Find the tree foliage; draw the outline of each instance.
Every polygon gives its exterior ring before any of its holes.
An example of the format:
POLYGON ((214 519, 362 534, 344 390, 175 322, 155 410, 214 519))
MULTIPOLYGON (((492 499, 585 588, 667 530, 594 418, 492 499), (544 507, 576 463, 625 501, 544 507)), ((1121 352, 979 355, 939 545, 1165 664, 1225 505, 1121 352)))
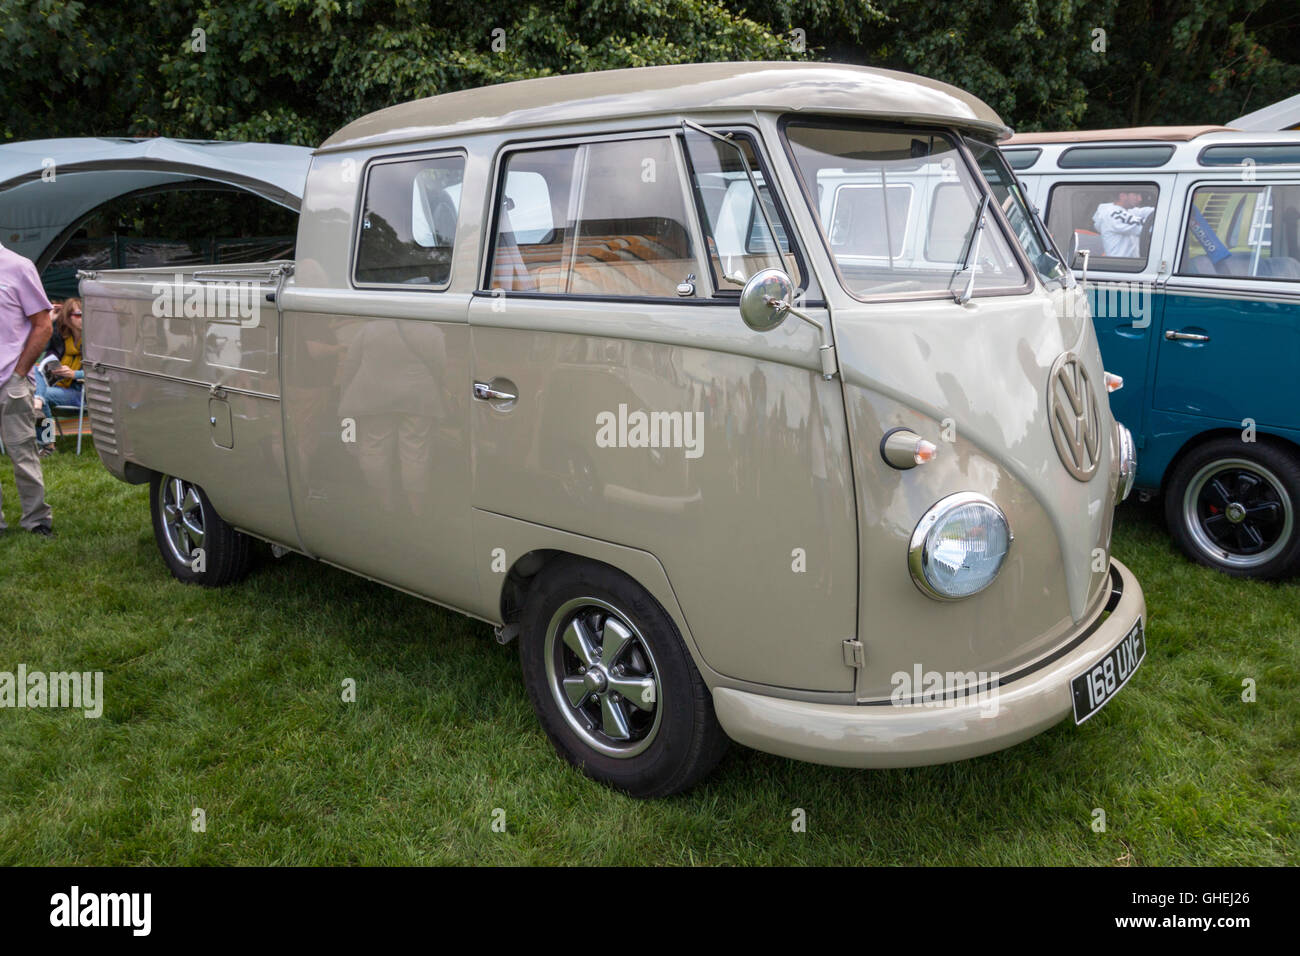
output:
POLYGON ((746 4, 712 0, 537 0, 522 5, 498 0, 179 0, 0 0, 0 140, 89 135, 153 135, 316 144, 348 121, 373 110, 417 97, 533 76, 675 62, 809 58, 887 66, 950 81, 984 98, 1012 124, 1025 129, 1164 123, 1222 122, 1300 89, 1294 32, 1300 12, 1292 0, 981 0, 941 5, 929 0, 763 0, 746 4))

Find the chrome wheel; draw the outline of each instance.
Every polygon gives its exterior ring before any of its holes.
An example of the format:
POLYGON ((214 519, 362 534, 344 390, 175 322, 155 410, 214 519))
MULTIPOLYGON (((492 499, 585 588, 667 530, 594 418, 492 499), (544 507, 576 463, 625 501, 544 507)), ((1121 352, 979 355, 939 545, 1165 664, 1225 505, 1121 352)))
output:
POLYGON ((174 477, 165 476, 160 484, 159 509, 167 543, 174 557, 184 565, 192 565, 196 549, 203 548, 205 533, 203 505, 196 486, 174 477))
POLYGON ((621 612, 601 599, 586 597, 568 601, 555 612, 547 627, 543 651, 548 684, 555 701, 566 722, 587 745, 605 755, 624 759, 641 753, 653 742, 660 725, 659 677, 654 658, 645 639, 621 612))
POLYGON ((1210 462, 1197 471, 1188 484, 1183 500, 1183 519, 1187 530, 1197 547, 1214 560, 1230 567, 1248 569, 1265 565, 1288 546, 1294 524, 1294 506, 1281 481, 1272 471, 1255 461, 1233 458, 1210 462))

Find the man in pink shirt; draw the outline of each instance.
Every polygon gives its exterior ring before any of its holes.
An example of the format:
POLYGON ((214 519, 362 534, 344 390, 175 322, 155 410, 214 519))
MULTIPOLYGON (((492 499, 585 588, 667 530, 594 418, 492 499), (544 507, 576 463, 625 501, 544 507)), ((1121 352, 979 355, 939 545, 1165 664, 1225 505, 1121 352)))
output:
MULTIPOLYGON (((0 438, 12 462, 22 510, 21 528, 48 537, 53 536, 51 510, 45 501, 42 473, 36 449, 33 366, 50 339, 52 326, 51 307, 34 264, 28 259, 0 246, 0 438)), ((0 534, 7 529, 0 511, 0 534)))

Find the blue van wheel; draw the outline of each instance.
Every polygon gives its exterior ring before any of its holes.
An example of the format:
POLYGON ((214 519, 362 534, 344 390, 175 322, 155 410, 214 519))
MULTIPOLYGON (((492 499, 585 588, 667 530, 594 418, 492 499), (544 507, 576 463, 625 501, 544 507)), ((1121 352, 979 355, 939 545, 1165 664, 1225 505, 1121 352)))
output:
POLYGON ((1268 441, 1248 443, 1226 436, 1209 441, 1185 455, 1174 469, 1166 493, 1166 518, 1174 540, 1191 559, 1234 576, 1276 579, 1300 570, 1300 524, 1297 520, 1297 504, 1300 500, 1300 459, 1288 449, 1268 441))

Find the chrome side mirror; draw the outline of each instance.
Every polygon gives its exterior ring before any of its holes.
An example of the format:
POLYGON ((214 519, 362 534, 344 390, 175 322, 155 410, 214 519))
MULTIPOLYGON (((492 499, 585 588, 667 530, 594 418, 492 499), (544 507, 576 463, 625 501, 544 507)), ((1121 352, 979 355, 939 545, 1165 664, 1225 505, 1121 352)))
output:
POLYGON ((744 285, 740 298, 740 310, 742 319, 750 329, 759 332, 768 332, 780 326, 789 312, 794 290, 793 281, 781 269, 769 268, 755 273, 744 285))
POLYGON ((823 323, 793 306, 794 284, 785 272, 776 268, 768 268, 755 273, 746 283, 740 295, 740 309, 743 321, 752 331, 767 332, 780 326, 787 315, 792 315, 817 329, 821 340, 819 352, 823 378, 829 381, 838 371, 837 358, 826 327, 823 323))

